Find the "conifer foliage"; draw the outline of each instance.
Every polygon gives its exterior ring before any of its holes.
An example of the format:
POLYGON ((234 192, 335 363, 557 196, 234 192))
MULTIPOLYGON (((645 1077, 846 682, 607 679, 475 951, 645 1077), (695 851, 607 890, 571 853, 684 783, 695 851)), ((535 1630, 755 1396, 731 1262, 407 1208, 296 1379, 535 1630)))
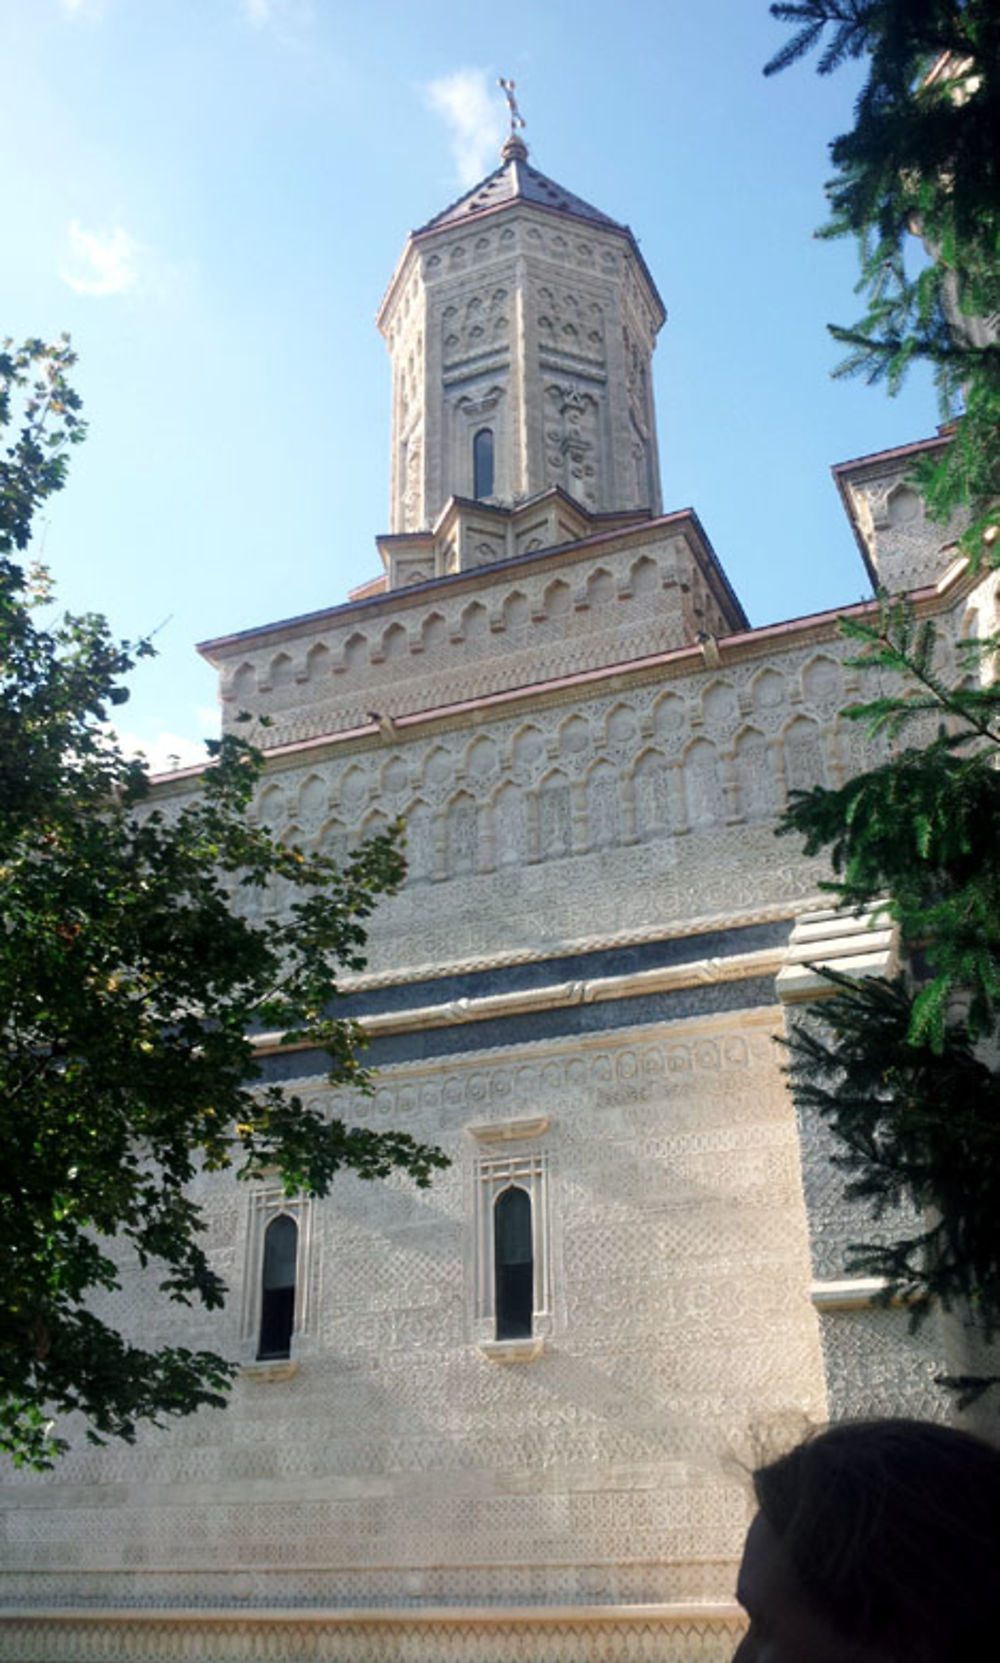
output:
MULTIPOLYGON (((838 789, 797 794, 780 829, 803 836, 807 851, 833 856, 833 892, 846 906, 882 903, 899 925, 904 971, 893 981, 831 977, 836 993, 815 1006, 792 1040, 791 1072, 798 1096, 831 1123, 853 1193, 870 1201, 877 1216, 905 1202, 915 1223, 890 1242, 857 1245, 849 1269, 882 1276, 919 1319, 936 1303, 969 1314, 987 1339, 1000 1332, 1000 1086, 996 1066, 1000 1036, 1000 693, 994 680, 999 639, 966 643, 956 686, 940 674, 934 625, 916 619, 903 602, 881 599, 878 622, 841 621, 860 646, 855 663, 878 675, 879 696, 844 713, 889 739, 889 760, 838 789)), ((779 71, 816 49, 824 75, 855 58, 866 66, 853 128, 830 145, 836 172, 827 189, 832 215, 822 234, 858 238, 866 313, 854 327, 830 327, 849 354, 839 370, 896 388, 914 361, 932 364, 952 442, 921 465, 918 480, 932 517, 962 528, 961 543, 974 568, 997 563, 1000 508, 1000 10, 994 0, 785 0, 770 11, 794 30, 765 72, 779 71)))
POLYGON ((764 68, 767 75, 783 69, 814 49, 819 51, 818 71, 827 75, 851 59, 865 60, 866 76, 856 104, 854 127, 830 144, 835 173, 827 188, 831 214, 820 235, 858 239, 861 269, 858 289, 868 304, 864 315, 853 327, 831 326, 831 334, 849 350, 837 374, 860 374, 895 391, 914 361, 932 364, 945 419, 962 413, 953 441, 941 458, 924 462, 920 482, 931 513, 944 522, 961 509, 969 522, 962 541, 968 553, 980 558, 984 533, 992 544, 1000 508, 1000 9, 994 0, 788 0, 771 6, 772 16, 795 26, 791 37, 764 68))
POLYGON ((79 1410, 91 1438, 134 1438, 137 1424, 222 1403, 235 1368, 222 1354, 178 1345, 146 1346, 115 1324, 115 1295, 135 1265, 151 1267, 163 1298, 213 1310, 227 1291, 204 1246, 201 1215, 187 1188, 197 1172, 231 1167, 245 1180, 278 1170, 287 1190, 322 1195, 342 1168, 371 1179, 401 1170, 423 1186, 446 1159, 406 1134, 348 1127, 262 1079, 249 1034, 260 1029, 326 1047, 331 1083, 367 1088, 357 1026, 331 1017, 339 971, 362 968, 368 918, 379 895, 397 888, 405 867, 394 833, 370 840, 342 864, 280 843, 246 814, 262 764, 258 752, 234 737, 216 744, 200 785, 168 809, 151 799, 143 768, 118 750, 107 720, 127 696, 122 679, 150 647, 116 642, 99 615, 53 617, 45 574, 21 564, 38 510, 64 483, 70 446, 84 437, 79 400, 68 379, 75 359, 67 341, 0 349, 0 634, 0 1412, 0 1446, 18 1463, 47 1464, 62 1447, 66 1413, 79 1410), (233 899, 278 884, 288 899, 281 918, 251 918, 233 899))
MULTIPOLYGON (((1000 1014, 1000 686, 969 680, 953 687, 935 671, 936 635, 932 621, 916 622, 904 602, 885 603, 877 625, 844 619, 842 627, 860 643, 855 665, 903 679, 900 687, 844 713, 893 741, 891 759, 834 790, 817 788, 794 799, 780 830, 804 836, 807 853, 830 852, 835 876, 829 887, 847 907, 881 903, 899 926, 905 971, 892 980, 828 976, 836 988, 792 1034, 790 1071, 797 1100, 819 1111, 832 1127, 851 1194, 870 1202, 877 1218, 889 1212, 915 1220, 894 1241, 858 1244, 847 1269, 885 1278, 891 1295, 904 1297, 918 1319, 934 1305, 971 1310, 986 1337, 1000 1331, 1000 1076, 995 1069, 1000 1014), (934 735, 925 744, 906 742, 929 727, 934 735)), ((979 642, 967 654, 978 668, 979 642)))

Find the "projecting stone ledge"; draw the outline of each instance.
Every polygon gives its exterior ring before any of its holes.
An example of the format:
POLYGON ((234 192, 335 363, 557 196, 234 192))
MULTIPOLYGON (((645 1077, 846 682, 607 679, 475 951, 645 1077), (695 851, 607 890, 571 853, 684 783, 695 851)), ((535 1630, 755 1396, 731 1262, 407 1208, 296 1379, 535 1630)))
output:
POLYGON ((855 977, 891 976, 898 967, 898 931, 887 919, 882 906, 877 905, 852 912, 834 909, 803 913, 793 926, 785 961, 776 978, 776 990, 783 1003, 803 1002, 831 996, 838 989, 823 973, 828 970, 855 977))

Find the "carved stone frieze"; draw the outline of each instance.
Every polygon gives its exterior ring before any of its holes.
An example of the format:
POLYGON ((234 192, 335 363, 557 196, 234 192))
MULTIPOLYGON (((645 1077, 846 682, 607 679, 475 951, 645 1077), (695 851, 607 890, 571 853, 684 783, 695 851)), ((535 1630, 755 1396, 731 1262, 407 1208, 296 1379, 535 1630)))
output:
MULTIPOLYGON (((791 788, 844 777, 845 761, 857 765, 875 754, 852 727, 846 742, 835 715, 845 684, 839 643, 788 654, 781 668, 748 660, 716 675, 695 674, 581 700, 568 694, 523 718, 508 715, 424 740, 362 749, 270 773, 258 800, 258 813, 274 825, 293 826, 305 843, 335 851, 399 814, 407 820, 409 875, 404 893, 382 908, 376 926, 376 963, 392 937, 433 941, 443 958, 462 957, 466 947, 462 900, 438 933, 439 903, 419 896, 443 883, 474 885, 478 941, 509 950, 519 944, 519 915, 535 940, 540 922, 564 937, 578 891, 596 860, 602 862, 602 879, 592 898, 596 931, 711 909, 716 872, 723 870, 735 905, 750 906, 807 895, 816 885, 806 866, 773 840, 772 828, 791 788)), ((545 606, 559 606, 550 586, 545 606)))
POLYGON ((554 357, 585 358, 601 365, 605 360, 605 334, 604 311, 599 301, 586 295, 542 285, 538 290, 536 299, 539 345, 550 361, 554 357))
POLYGON ((545 388, 546 408, 545 444, 546 483, 560 485, 588 508, 596 508, 600 495, 600 431, 601 413, 598 392, 569 382, 552 382, 545 388))
MULTIPOLYGON (((728 628, 718 603, 698 575, 696 554, 683 537, 664 536, 639 548, 627 546, 563 567, 508 575, 492 574, 476 596, 413 597, 390 615, 340 618, 290 646, 263 645, 226 664, 222 682, 224 721, 231 722, 244 711, 269 718, 270 726, 262 735, 269 746, 364 725, 376 698, 394 714, 470 698, 683 646, 704 626, 721 633, 728 628)), ((489 565, 506 551, 489 530, 474 529, 474 540, 488 542, 489 565)), ((574 466, 576 439, 570 438, 558 466, 574 466)), ((483 555, 462 564, 482 565, 483 555)))
POLYGON ((928 518, 921 498, 911 479, 914 457, 904 456, 854 464, 846 488, 853 516, 880 584, 891 594, 935 582, 948 562, 948 549, 964 529, 964 518, 958 515, 945 527, 928 518))
POLYGON ((510 324, 511 297, 506 286, 498 284, 471 293, 446 305, 441 314, 442 353, 445 362, 449 364, 482 354, 499 346, 506 346, 510 324))
POLYGON ((316 1663, 357 1663, 357 1658, 393 1656, 401 1663, 501 1663, 501 1659, 528 1654, 542 1663, 726 1663, 744 1629, 736 1609, 654 1608, 633 1611, 571 1610, 542 1614, 529 1610, 507 1613, 447 1611, 391 1615, 357 1612, 346 1615, 296 1609, 256 1616, 219 1610, 177 1615, 117 1611, 97 1618, 74 1612, 0 1619, 0 1657, 16 1663, 170 1663, 181 1653, 193 1663, 275 1663, 280 1659, 308 1658, 316 1663))

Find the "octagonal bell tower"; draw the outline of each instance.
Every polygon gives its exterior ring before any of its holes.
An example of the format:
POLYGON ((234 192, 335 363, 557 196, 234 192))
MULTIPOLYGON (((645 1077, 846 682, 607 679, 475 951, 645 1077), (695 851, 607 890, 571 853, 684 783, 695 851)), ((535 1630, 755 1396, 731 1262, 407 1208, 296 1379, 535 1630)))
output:
POLYGON ((411 555, 419 565, 409 573, 401 538, 424 539, 471 504, 488 517, 490 510, 510 514, 552 492, 583 517, 571 530, 584 535, 588 519, 659 513, 661 502, 650 360, 665 310, 630 230, 562 188, 530 165, 524 140, 512 130, 496 171, 409 237, 377 318, 392 359, 391 535, 380 541, 392 584, 476 564, 558 540, 565 517, 551 516, 542 543, 499 534, 464 536, 411 555))

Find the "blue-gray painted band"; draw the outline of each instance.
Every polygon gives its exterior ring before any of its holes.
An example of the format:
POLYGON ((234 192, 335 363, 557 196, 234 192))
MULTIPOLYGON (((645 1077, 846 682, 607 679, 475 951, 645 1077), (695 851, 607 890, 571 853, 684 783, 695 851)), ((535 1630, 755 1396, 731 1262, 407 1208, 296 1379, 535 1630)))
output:
MULTIPOLYGON (((520 1046, 541 1040, 599 1033, 626 1027, 672 1021, 778 1003, 773 975, 658 992, 463 1023, 453 1026, 410 1031, 374 1038, 364 1054, 365 1063, 373 1067, 434 1059, 476 1050, 520 1046)), ((326 1073, 326 1054, 318 1049, 301 1052, 277 1053, 260 1059, 263 1079, 269 1083, 326 1073)))
POLYGON ((719 958, 786 945, 792 921, 782 920, 687 936, 674 936, 636 944, 565 955, 467 973, 403 982, 340 998, 330 1010, 330 1015, 353 1017, 385 1013, 462 998, 477 998, 542 987, 565 981, 605 978, 707 958, 719 958))

